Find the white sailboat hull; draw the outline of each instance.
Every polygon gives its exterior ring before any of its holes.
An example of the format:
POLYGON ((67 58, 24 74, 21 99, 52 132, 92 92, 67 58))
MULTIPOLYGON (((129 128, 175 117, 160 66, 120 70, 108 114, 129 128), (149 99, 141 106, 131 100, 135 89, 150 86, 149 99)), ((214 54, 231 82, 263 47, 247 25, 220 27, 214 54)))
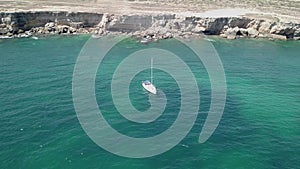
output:
POLYGON ((148 84, 142 83, 142 85, 144 88, 144 89, 153 94, 156 94, 157 92, 156 87, 151 83, 152 84, 148 84))
POLYGON ((147 80, 142 82, 142 85, 144 89, 153 94, 156 94, 157 92, 156 88, 153 84, 153 69, 152 71, 153 67, 153 59, 151 56, 151 81, 147 80))

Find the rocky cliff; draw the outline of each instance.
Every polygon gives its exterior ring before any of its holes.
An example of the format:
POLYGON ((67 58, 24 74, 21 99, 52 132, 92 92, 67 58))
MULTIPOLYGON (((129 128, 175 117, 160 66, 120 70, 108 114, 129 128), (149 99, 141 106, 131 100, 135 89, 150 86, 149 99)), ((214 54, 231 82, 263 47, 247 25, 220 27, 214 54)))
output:
POLYGON ((257 19, 246 17, 230 17, 208 18, 196 17, 192 16, 188 17, 174 14, 156 15, 118 15, 108 14, 88 13, 50 12, 16 12, 14 13, 0 13, 0 37, 4 38, 17 37, 26 37, 34 35, 53 34, 75 34, 90 33, 100 36, 109 33, 125 33, 149 39, 157 39, 170 38, 174 36, 179 36, 188 37, 200 34, 213 35, 219 35, 224 38, 233 39, 243 37, 257 38, 255 37, 285 40, 289 39, 300 40, 300 24, 289 22, 282 22, 278 19, 275 18, 266 20, 262 19, 257 19))

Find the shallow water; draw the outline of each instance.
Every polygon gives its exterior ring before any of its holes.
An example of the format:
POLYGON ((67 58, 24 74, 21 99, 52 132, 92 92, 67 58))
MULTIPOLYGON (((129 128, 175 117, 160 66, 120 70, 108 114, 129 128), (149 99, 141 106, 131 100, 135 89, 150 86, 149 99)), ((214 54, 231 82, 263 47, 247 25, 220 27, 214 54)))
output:
MULTIPOLYGON (((275 168, 299 168, 300 164, 300 64, 300 41, 289 41, 285 42, 250 39, 229 40, 215 39, 213 43, 222 61, 225 70, 227 83, 227 100, 224 114, 218 127, 211 138, 203 144, 198 144, 198 137, 206 117, 206 113, 200 113, 194 126, 185 139, 172 149, 160 155, 144 159, 133 159, 116 156, 104 150, 94 143, 84 132, 77 118, 72 99, 72 77, 75 64, 78 54, 89 37, 82 36, 72 37, 52 37, 36 39, 13 39, 0 41, 0 168, 145 168, 275 168)), ((138 50, 146 47, 132 40, 124 41, 124 47, 114 51, 105 61, 110 63, 103 72, 98 72, 96 82, 96 93, 98 103, 109 123, 122 133, 135 137, 149 137, 164 131, 173 123, 177 116, 179 99, 178 88, 174 80, 165 72, 154 70, 155 84, 167 94, 168 102, 167 108, 162 117, 152 124, 137 124, 125 120, 118 113, 112 104, 110 92, 104 89, 110 82, 112 73, 122 57, 118 59, 112 56, 125 56, 132 50, 138 50)), ((194 63, 193 57, 185 60, 192 67, 199 85, 201 98, 200 112, 207 112, 210 104, 210 92, 208 76, 204 68, 194 63)), ((130 88, 139 90, 131 90, 130 97, 133 105, 138 109, 143 111, 149 108, 148 95, 140 86, 140 80, 149 73, 145 71, 139 74, 134 78, 130 88)), ((185 53, 185 49, 177 47, 173 39, 162 41, 150 45, 168 48, 175 48, 178 53, 185 53)))

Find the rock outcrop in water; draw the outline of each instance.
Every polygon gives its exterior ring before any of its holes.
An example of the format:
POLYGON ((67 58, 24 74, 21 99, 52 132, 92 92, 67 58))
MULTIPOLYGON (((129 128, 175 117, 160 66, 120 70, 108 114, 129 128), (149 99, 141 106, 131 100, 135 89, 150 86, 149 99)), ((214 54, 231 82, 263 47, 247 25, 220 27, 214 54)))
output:
POLYGON ((158 15, 117 15, 109 14, 87 13, 50 12, 16 12, 14 13, 0 13, 0 37, 4 38, 19 37, 28 37, 34 35, 61 34, 85 34, 90 33, 99 36, 109 33, 124 33, 129 34, 150 40, 171 38, 175 36, 179 36, 187 38, 201 34, 212 35, 217 35, 229 39, 234 39, 243 37, 256 38, 265 38, 285 40, 289 39, 300 40, 300 24, 290 22, 286 23, 279 20, 261 20, 245 17, 225 17, 215 18, 189 17, 172 14, 158 15))

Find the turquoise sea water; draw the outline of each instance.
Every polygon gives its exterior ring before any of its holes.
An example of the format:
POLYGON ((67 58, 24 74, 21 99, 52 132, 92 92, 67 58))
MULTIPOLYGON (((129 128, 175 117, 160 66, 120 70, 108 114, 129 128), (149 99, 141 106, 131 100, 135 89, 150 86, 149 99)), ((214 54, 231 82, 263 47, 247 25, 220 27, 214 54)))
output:
MULTIPOLYGON (((206 117, 205 113, 199 114, 195 125, 185 139, 179 144, 169 151, 160 155, 143 159, 133 159, 116 156, 104 150, 97 145, 86 135, 77 118, 72 99, 72 77, 75 64, 78 54, 89 37, 85 36, 76 36, 72 37, 52 37, 35 39, 16 39, 0 41, 0 169, 17 168, 106 168, 142 168, 146 169, 161 168, 167 169, 176 168, 216 168, 246 168, 270 169, 275 168, 300 168, 300 41, 289 41, 285 42, 250 39, 231 40, 217 39, 213 43, 222 61, 225 70, 227 83, 227 100, 224 114, 218 127, 211 138, 203 144, 198 144, 198 137, 206 117)), ((120 60, 113 57, 115 55, 125 55, 130 50, 138 50, 146 47, 132 40, 124 41, 124 50, 118 50, 105 60, 111 65, 97 75, 96 84, 96 93, 99 106, 104 110, 104 114, 112 126, 121 132, 136 137, 148 137, 162 132, 171 125, 177 116, 178 106, 178 87, 170 75, 164 72, 153 70, 157 77, 156 84, 168 94, 168 108, 164 114, 156 123, 139 125, 124 120, 112 106, 110 94, 107 90, 103 90, 110 82, 111 74, 120 60)), ((197 74, 195 75, 198 83, 201 87, 200 91, 201 97, 200 112, 207 112, 210 102, 210 92, 208 76, 204 68, 198 65, 193 65, 193 58, 185 60, 197 74)), ((139 89, 129 94, 133 105, 140 110, 145 110, 150 107, 147 101, 148 94, 140 88, 140 82, 140 78, 146 76, 147 72, 142 72, 134 78, 130 87, 139 89)), ((150 45, 168 48, 176 48, 177 53, 185 53, 185 49, 177 47, 173 39, 162 41, 150 45)))

